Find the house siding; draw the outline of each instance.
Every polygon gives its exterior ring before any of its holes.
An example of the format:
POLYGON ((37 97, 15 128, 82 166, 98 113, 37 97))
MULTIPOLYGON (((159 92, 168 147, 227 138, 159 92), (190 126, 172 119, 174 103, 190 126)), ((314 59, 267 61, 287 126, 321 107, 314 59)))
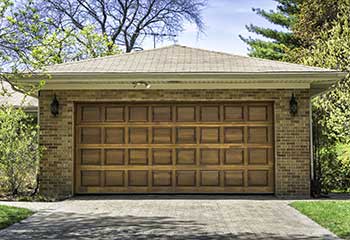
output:
POLYGON ((123 101, 219 101, 223 100, 242 101, 273 101, 275 118, 275 195, 280 196, 310 196, 310 128, 309 109, 310 93, 309 89, 273 89, 235 90, 222 89, 224 90, 67 90, 41 90, 39 98, 40 144, 46 148, 40 164, 40 192, 47 196, 58 198, 70 197, 74 194, 74 111, 74 103, 79 102, 100 102, 123 101), (292 116, 289 112, 289 103, 292 92, 296 95, 298 102, 298 112, 296 116, 292 116), (50 114, 50 104, 55 93, 59 102, 59 114, 56 118, 50 114))

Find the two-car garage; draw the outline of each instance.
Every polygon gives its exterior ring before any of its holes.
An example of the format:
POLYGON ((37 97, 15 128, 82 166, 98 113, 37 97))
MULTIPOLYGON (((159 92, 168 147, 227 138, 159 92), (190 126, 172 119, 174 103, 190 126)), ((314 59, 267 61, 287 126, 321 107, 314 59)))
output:
POLYGON ((76 103, 75 111, 75 193, 274 193, 274 118, 272 102, 227 102, 134 102, 100 103, 76 103))

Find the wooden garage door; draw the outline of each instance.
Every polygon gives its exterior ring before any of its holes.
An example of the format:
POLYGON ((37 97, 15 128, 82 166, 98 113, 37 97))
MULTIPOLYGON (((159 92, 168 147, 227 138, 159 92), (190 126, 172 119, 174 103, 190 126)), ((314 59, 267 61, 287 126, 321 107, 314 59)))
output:
POLYGON ((197 192, 204 193, 273 193, 274 189, 273 118, 273 103, 249 102, 225 103, 136 103, 77 104, 76 109, 76 138, 75 189, 76 193, 150 193, 154 192, 189 193, 197 192))

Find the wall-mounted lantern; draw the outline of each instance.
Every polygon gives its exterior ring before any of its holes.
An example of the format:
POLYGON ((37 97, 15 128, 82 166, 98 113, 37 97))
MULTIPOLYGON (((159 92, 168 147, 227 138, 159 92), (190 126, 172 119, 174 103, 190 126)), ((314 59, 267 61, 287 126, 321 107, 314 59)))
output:
POLYGON ((56 94, 55 94, 52 101, 50 107, 51 105, 51 111, 52 115, 56 117, 59 113, 59 103, 57 99, 56 94))
POLYGON ((297 114, 298 110, 298 103, 296 98, 293 92, 291 99, 290 100, 290 112, 292 116, 295 116, 297 114))

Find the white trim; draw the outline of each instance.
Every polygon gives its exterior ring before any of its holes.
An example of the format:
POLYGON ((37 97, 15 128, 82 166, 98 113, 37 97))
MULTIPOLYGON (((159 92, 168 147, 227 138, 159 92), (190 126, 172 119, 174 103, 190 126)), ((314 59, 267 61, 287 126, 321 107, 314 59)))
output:
POLYGON ((130 83, 120 84, 116 83, 106 84, 91 83, 87 84, 72 83, 68 84, 56 83, 47 83, 43 88, 43 90, 114 90, 120 89, 135 90, 142 90, 173 89, 310 89, 310 83, 167 83, 163 84, 159 83, 150 83, 150 89, 143 86, 139 86, 135 88, 134 84, 130 83))

